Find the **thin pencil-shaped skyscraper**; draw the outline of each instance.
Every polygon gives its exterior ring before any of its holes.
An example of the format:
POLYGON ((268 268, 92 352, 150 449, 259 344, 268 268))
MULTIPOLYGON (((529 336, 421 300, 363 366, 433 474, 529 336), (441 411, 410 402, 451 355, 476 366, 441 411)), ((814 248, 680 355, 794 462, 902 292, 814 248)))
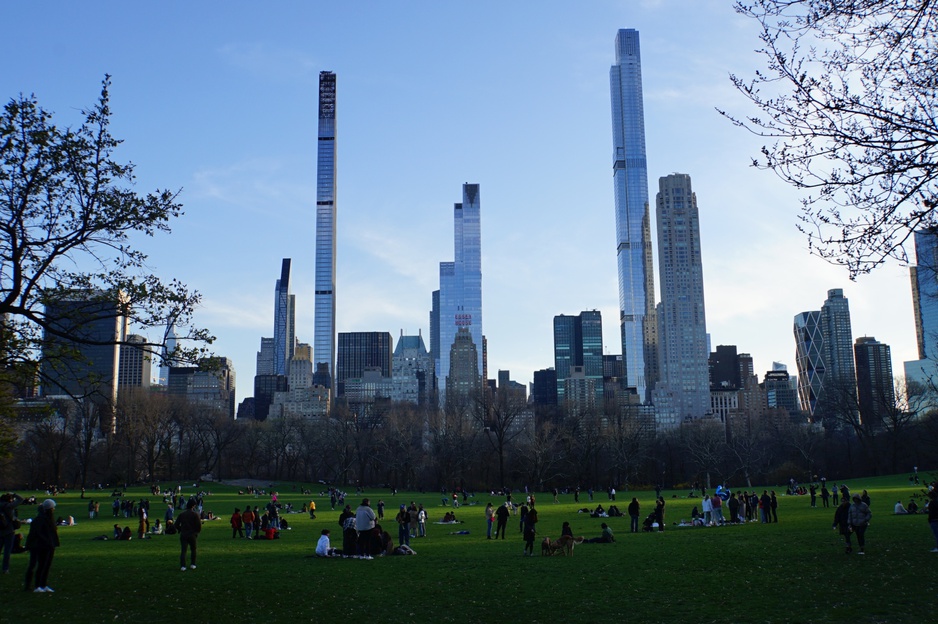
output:
POLYGON ((627 386, 635 389, 642 402, 648 402, 658 375, 655 317, 655 300, 645 139, 639 32, 633 29, 621 29, 616 36, 616 63, 610 69, 613 141, 613 174, 616 209, 617 253, 621 339, 627 386))
POLYGON ((316 382, 333 387, 335 371, 336 340, 335 325, 336 302, 335 297, 336 263, 336 76, 333 72, 320 72, 319 118, 317 176, 316 242, 315 255, 314 366, 316 382), (327 375, 321 375, 323 364, 327 369, 327 375))

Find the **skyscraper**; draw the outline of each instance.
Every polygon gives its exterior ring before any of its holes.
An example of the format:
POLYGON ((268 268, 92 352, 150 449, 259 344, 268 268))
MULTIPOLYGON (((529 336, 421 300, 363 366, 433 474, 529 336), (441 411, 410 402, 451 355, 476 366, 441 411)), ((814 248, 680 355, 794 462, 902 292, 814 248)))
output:
POLYGON ((161 354, 159 373, 159 385, 164 386, 168 386, 168 377, 170 368, 178 365, 176 361, 169 357, 175 350, 177 346, 177 338, 174 325, 171 321, 167 326, 165 335, 164 344, 161 354))
POLYGON ((274 316, 274 374, 286 376, 295 350, 295 295, 290 293, 290 282, 291 260, 285 257, 282 261, 281 276, 276 282, 275 287, 274 316))
MULTIPOLYGON (((480 185, 465 183, 463 187, 463 202, 454 205, 454 262, 440 262, 439 319, 439 336, 436 370, 440 397, 446 397, 446 380, 450 373, 450 356, 459 330, 466 329, 468 334, 461 337, 460 354, 471 352, 465 341, 471 342, 477 360, 476 373, 481 376, 483 369, 481 238, 480 207, 480 185)), ((464 380, 461 387, 474 387, 476 385, 464 380)), ((471 368, 460 366, 459 371, 467 371, 471 368)), ((431 326, 431 349, 433 346, 433 330, 431 326)), ((477 386, 481 388, 482 382, 481 378, 477 386)))
POLYGON ((891 361, 891 351, 889 345, 884 344, 871 337, 861 337, 856 339, 854 346, 856 366, 859 411, 862 422, 875 427, 886 419, 896 414, 895 389, 891 361))
POLYGON ((392 372, 392 339, 389 332, 344 332, 338 334, 338 357, 335 378, 337 392, 335 396, 342 396, 345 392, 345 380, 350 379, 361 378, 367 369, 378 369, 381 377, 391 380, 392 372))
POLYGON ((916 266, 910 267, 913 302, 913 306, 918 352, 918 359, 904 363, 904 371, 907 384, 911 383, 910 394, 915 395, 924 387, 928 387, 932 379, 938 376, 938 229, 927 229, 914 232, 916 266))
POLYGON ((660 178, 656 204, 659 264, 662 297, 658 319, 661 377, 658 384, 668 395, 671 412, 658 422, 663 426, 673 426, 688 418, 698 418, 710 412, 710 391, 704 290, 697 201, 692 189, 690 176, 682 173, 660 178))
POLYGON ((803 312, 795 317, 794 326, 798 372, 799 396, 802 408, 814 423, 839 412, 857 411, 857 380, 849 306, 842 289, 831 289, 820 311, 803 312))
POLYGON ((336 337, 335 332, 336 214, 336 76, 333 72, 320 72, 318 149, 317 172, 317 194, 314 331, 314 370, 319 370, 321 365, 325 365, 328 373, 323 381, 332 387, 335 375, 336 337))
POLYGON ((126 337, 127 344, 120 345, 118 376, 118 385, 119 391, 124 388, 149 388, 151 384, 151 368, 152 352, 145 346, 147 341, 145 337, 135 334, 131 334, 126 337))
POLYGON ((635 388, 641 402, 648 402, 658 377, 657 346, 654 281, 645 141, 639 33, 633 29, 621 29, 616 36, 616 63, 610 69, 613 141, 613 174, 616 209, 617 255, 621 338, 627 385, 635 388))
POLYGON ((595 394, 591 402, 596 405, 602 405, 604 369, 603 362, 602 327, 601 312, 594 310, 584 311, 575 316, 559 315, 554 317, 554 350, 558 405, 563 405, 568 398, 565 391, 566 380, 574 376, 574 372, 582 378, 592 380, 592 387, 595 394))

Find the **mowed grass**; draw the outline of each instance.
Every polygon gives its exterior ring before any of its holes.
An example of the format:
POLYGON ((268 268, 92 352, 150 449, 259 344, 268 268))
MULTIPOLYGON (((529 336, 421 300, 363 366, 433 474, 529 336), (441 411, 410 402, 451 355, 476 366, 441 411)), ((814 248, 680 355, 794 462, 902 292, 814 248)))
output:
MULTIPOLYGON (((500 497, 479 494, 457 511, 463 526, 428 525, 428 537, 410 542, 418 556, 373 559, 319 559, 311 556, 322 527, 332 529, 334 546, 342 546, 337 511, 330 511, 328 497, 313 496, 319 512, 316 521, 303 514, 286 515, 293 528, 276 541, 232 540, 228 519, 235 506, 265 505, 267 497, 239 496, 236 488, 211 484, 206 506, 223 519, 206 523, 199 539, 198 570, 181 572, 178 566, 179 541, 175 535, 125 542, 91 540, 95 535, 111 534, 110 497, 102 497, 101 519, 88 520, 86 503, 76 492, 58 496, 57 515, 73 514, 79 525, 59 528, 62 546, 56 553, 49 582, 56 594, 34 594, 21 591, 28 554, 13 555, 11 574, 0 577, 3 622, 116 622, 175 621, 182 618, 205 622, 246 621, 366 621, 478 622, 482 617, 538 623, 615 619, 628 622, 929 622, 938 593, 938 555, 925 516, 892 516, 894 502, 920 492, 903 477, 849 480, 851 491, 870 490, 873 514, 865 556, 845 555, 839 536, 831 528, 834 509, 810 508, 808 497, 779 497, 779 524, 707 528, 674 528, 699 500, 685 498, 687 491, 666 491, 666 532, 629 534, 628 517, 599 520, 576 512, 579 507, 610 504, 605 494, 575 504, 572 495, 561 495, 559 505, 547 494, 538 494, 539 528, 534 557, 523 557, 517 515, 510 520, 507 540, 486 541, 483 510, 486 502, 500 503, 500 497), (540 557, 540 539, 559 536, 562 521, 569 521, 576 535, 597 537, 603 520, 615 530, 615 545, 586 544, 576 547, 573 557, 540 557), (470 535, 449 535, 464 528, 470 535)), ((400 493, 394 497, 386 490, 371 490, 367 496, 387 502, 384 525, 396 541, 395 516, 400 503, 423 502, 434 521, 443 516, 439 493, 400 493)), ((623 511, 634 494, 641 501, 643 518, 652 508, 654 492, 621 492, 616 503, 623 511)), ((294 492, 290 484, 278 484, 280 499, 299 509, 307 498, 294 492)), ((144 488, 135 488, 126 495, 151 499, 151 517, 162 517, 163 505, 144 488)), ((31 506, 21 506, 21 518, 34 515, 31 506)), ((120 524, 136 529, 134 520, 119 518, 120 524)), ((361 501, 359 495, 348 498, 353 508, 361 501)), ((186 496, 196 490, 183 486, 186 496)))

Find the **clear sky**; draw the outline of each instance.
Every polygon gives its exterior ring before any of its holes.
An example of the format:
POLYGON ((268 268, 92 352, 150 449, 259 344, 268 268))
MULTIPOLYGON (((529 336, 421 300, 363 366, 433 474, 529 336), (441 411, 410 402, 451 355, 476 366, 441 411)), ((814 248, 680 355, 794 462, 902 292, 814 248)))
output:
POLYGON ((731 343, 752 354, 759 379, 775 360, 794 368, 793 315, 820 308, 829 288, 842 288, 849 299, 854 337, 873 336, 891 346, 895 373, 916 354, 908 269, 895 263, 850 283, 846 271, 811 256, 797 227, 798 195, 775 178, 748 165, 762 143, 718 116, 715 106, 742 114, 755 112, 729 83, 729 72, 747 75, 760 66, 756 26, 733 13, 730 0, 502 1, 84 2, 4 2, 0 97, 32 93, 63 122, 78 123, 80 109, 93 105, 104 73, 112 74, 113 133, 124 140, 118 157, 136 163, 137 190, 178 189, 187 214, 173 225, 173 235, 139 241, 158 276, 179 279, 204 295, 196 321, 216 334, 215 353, 234 359, 240 400, 251 394, 260 337, 272 336, 274 287, 283 257, 292 257, 298 339, 312 344, 318 75, 323 69, 337 72, 337 331, 384 331, 428 336, 431 292, 438 288, 438 263, 453 259, 452 208, 465 181, 481 184, 484 332, 488 339, 489 377, 506 368, 519 383, 531 382, 534 370, 553 366, 552 316, 601 309, 607 353, 619 353, 609 74, 617 28, 637 28, 641 34, 649 188, 653 198, 661 176, 674 172, 690 174, 699 204, 708 330, 712 346, 731 343))

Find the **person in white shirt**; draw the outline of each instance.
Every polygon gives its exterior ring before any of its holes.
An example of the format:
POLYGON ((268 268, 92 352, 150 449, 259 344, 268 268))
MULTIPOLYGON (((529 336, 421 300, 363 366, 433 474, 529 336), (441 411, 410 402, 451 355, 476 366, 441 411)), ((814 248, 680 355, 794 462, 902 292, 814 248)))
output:
POLYGON ((908 512, 904 507, 901 502, 902 501, 897 501, 894 508, 894 514, 900 515, 905 514, 909 513, 908 512))
POLYGON ((341 555, 336 549, 331 547, 329 535, 330 533, 329 529, 323 529, 315 550, 315 555, 323 557, 332 557, 341 555))

